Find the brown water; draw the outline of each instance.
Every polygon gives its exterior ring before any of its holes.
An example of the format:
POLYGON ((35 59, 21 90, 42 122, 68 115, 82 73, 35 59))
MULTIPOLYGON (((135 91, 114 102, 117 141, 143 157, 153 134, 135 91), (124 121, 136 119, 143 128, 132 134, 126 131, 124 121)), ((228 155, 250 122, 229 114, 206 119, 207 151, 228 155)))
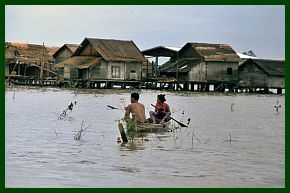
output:
MULTIPOLYGON (((190 116, 191 120, 189 128, 177 129, 173 132, 169 132, 147 135, 143 141, 139 140, 123 145, 116 143, 116 139, 120 136, 117 126, 117 120, 123 117, 123 111, 107 109, 107 104, 119 108, 129 103, 131 90, 67 90, 48 88, 7 87, 5 94, 5 187, 194 187, 285 187, 285 95, 214 94, 210 93, 165 92, 167 100, 171 107, 175 119, 186 122, 190 116), (73 101, 78 101, 73 110, 65 119, 59 120, 58 116, 73 101), (83 128, 90 126, 83 132, 82 141, 74 140, 74 136, 80 129, 83 121, 83 128), (280 106, 279 115, 274 108, 278 99, 280 106)), ((145 103, 147 115, 152 108, 150 104, 155 102, 156 96, 160 91, 149 91, 141 90, 140 102, 145 103)))

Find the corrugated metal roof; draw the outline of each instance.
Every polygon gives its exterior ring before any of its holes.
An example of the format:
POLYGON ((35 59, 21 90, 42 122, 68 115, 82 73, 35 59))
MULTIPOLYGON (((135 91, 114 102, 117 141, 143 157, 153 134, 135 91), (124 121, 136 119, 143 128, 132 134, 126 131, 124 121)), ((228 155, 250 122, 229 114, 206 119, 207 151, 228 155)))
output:
POLYGON ((199 55, 203 57, 205 61, 222 61, 233 62, 237 62, 241 59, 239 57, 233 49, 227 44, 220 44, 200 43, 187 43, 184 47, 188 45, 190 45, 199 55))
POLYGON ((54 68, 63 68, 65 64, 70 64, 74 66, 76 68, 80 69, 84 69, 96 64, 100 63, 102 58, 100 58, 92 56, 74 56, 62 62, 55 65, 54 68))
POLYGON ((109 61, 119 61, 132 62, 130 61, 145 62, 145 58, 137 47, 134 43, 133 41, 116 40, 110 39, 103 39, 85 38, 85 39, 76 51, 73 56, 76 56, 80 54, 80 53, 87 44, 88 43, 92 45, 95 50, 99 53, 104 60, 109 61))

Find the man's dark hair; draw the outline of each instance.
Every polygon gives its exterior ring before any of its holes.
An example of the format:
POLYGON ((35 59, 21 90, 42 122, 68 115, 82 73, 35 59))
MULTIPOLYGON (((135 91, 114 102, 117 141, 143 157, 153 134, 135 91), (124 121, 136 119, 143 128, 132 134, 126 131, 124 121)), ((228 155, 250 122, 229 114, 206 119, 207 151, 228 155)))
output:
POLYGON ((139 94, 137 93, 132 93, 131 96, 131 98, 134 98, 137 102, 139 99, 139 94))
POLYGON ((166 95, 160 94, 156 97, 163 103, 166 101, 165 96, 166 95))

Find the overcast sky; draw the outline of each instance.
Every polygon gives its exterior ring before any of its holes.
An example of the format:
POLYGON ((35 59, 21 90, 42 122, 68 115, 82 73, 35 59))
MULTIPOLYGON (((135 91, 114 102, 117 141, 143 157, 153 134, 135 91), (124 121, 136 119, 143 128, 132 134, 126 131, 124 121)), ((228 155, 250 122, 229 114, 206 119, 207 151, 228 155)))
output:
POLYGON ((80 44, 85 37, 109 39, 133 40, 140 50, 146 49, 161 45, 166 46, 181 47, 188 42, 211 43, 225 43, 230 45, 237 52, 253 50, 259 58, 280 59, 285 59, 285 6, 278 5, 262 6, 198 6, 194 5, 186 6, 111 6, 92 6, 70 6, 66 5, 62 6, 33 6, 29 5, 13 6, 9 5, 5 7, 5 41, 20 42, 24 42, 34 44, 42 44, 43 42, 47 45, 60 46, 67 43, 75 43, 80 44))

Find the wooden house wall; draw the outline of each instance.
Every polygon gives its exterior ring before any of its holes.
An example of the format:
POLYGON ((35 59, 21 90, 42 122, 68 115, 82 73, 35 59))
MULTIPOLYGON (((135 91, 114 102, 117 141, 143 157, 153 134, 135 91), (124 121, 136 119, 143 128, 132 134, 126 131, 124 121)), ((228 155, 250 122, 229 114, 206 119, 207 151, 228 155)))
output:
POLYGON ((90 72, 89 76, 83 77, 84 79, 99 80, 130 80, 130 75, 131 71, 135 71, 137 74, 138 80, 140 80, 141 76, 141 67, 142 63, 140 62, 129 62, 131 63, 123 62, 110 62, 102 61, 101 63, 90 67, 90 72), (112 74, 112 68, 113 68, 116 67, 120 69, 120 72, 119 77, 113 77, 112 74))
POLYGON ((73 65, 67 64, 64 65, 64 70, 63 70, 64 72, 64 76, 63 74, 64 79, 78 79, 78 69, 76 69, 73 65))
POLYGON ((237 82, 238 80, 238 63, 230 62, 200 62, 192 67, 188 74, 188 81, 192 81, 203 82, 207 81, 218 82, 226 81, 237 82), (232 68, 232 75, 227 75, 227 70, 228 68, 232 68))
POLYGON ((285 77, 275 76, 269 76, 268 79, 268 87, 271 88, 283 88, 281 89, 285 88, 285 77))
POLYGON ((63 72, 64 78, 65 79, 69 79, 98 80, 130 80, 130 75, 131 71, 135 71, 137 74, 137 80, 140 80, 141 76, 141 62, 132 62, 128 63, 124 62, 109 62, 103 61, 99 64, 94 65, 89 68, 81 69, 77 69, 72 66, 74 65, 66 64, 65 64, 63 72), (118 77, 112 77, 112 67, 118 67, 120 70, 120 76, 118 77))
POLYGON ((107 79, 108 79, 124 80, 125 78, 125 69, 126 71, 125 63, 123 62, 108 62, 107 67, 107 79), (116 67, 120 69, 120 72, 119 77, 112 77, 112 68, 113 68, 116 67))
POLYGON ((64 79, 70 79, 70 71, 71 69, 69 64, 64 64, 63 74, 64 73, 63 75, 64 79))
POLYGON ((265 71, 253 64, 245 64, 245 65, 239 68, 239 81, 246 82, 249 84, 247 85, 253 88, 258 88, 267 87, 268 83, 268 76, 265 72, 265 71))
POLYGON ((91 78, 89 79, 98 80, 103 80, 107 79, 108 75, 108 66, 107 62, 103 61, 99 64, 97 64, 90 67, 89 77, 83 77, 86 79, 91 78))
POLYGON ((207 69, 206 74, 206 80, 209 81, 216 81, 220 82, 221 81, 238 82, 238 62, 206 62, 206 66, 205 68, 207 69), (232 74, 230 75, 229 76, 227 71, 229 67, 230 68, 232 69, 232 74))
POLYGON ((131 79, 130 75, 132 71, 133 72, 137 73, 137 79, 135 80, 139 80, 141 79, 142 63, 140 62, 128 62, 130 63, 125 63, 125 80, 129 80, 131 79))
POLYGON ((254 63, 249 62, 245 62, 239 69, 239 81, 244 83, 248 83, 248 87, 249 86, 253 88, 265 88, 263 87, 272 88, 285 88, 285 77, 283 76, 275 76, 267 74, 263 69, 254 63))
POLYGON ((188 73, 188 81, 198 81, 202 82, 206 81, 206 70, 205 66, 206 68, 205 62, 201 62, 193 66, 189 72, 188 73))
POLYGON ((70 50, 66 49, 65 49, 61 51, 60 51, 55 58, 55 63, 59 63, 71 57, 72 53, 70 50))

